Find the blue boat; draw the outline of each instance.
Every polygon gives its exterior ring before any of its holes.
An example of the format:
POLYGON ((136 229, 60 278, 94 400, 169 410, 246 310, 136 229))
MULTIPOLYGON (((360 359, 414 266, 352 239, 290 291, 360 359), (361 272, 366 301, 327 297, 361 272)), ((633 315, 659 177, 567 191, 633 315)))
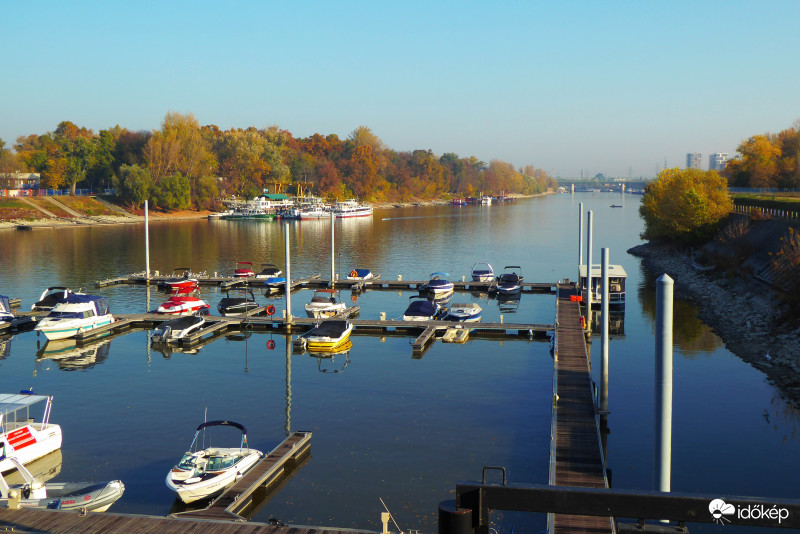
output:
POLYGON ((404 321, 424 321, 436 319, 441 314, 441 306, 437 303, 429 300, 422 297, 412 296, 411 299, 416 299, 411 302, 405 311, 402 317, 404 321))
POLYGON ((520 293, 523 277, 517 273, 517 270, 522 270, 520 266, 511 265, 505 267, 506 272, 505 272, 498 277, 498 281, 496 289, 498 296, 516 295, 520 293))
POLYGON ((280 291, 285 289, 286 283, 286 278, 282 276, 276 276, 267 278, 265 282, 266 290, 269 292, 275 292, 280 291))

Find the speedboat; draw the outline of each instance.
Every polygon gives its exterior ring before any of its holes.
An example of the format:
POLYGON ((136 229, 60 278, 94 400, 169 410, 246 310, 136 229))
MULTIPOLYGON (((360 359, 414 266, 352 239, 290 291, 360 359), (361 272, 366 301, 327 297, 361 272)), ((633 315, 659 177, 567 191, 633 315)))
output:
POLYGON ((0 322, 9 322, 13 320, 14 316, 11 311, 10 300, 8 296, 0 295, 0 322))
POLYGON ((447 280, 449 273, 435 272, 430 275, 428 283, 419 287, 420 294, 426 293, 436 298, 440 298, 447 294, 454 292, 454 284, 447 280))
POLYGON ((178 315, 192 315, 210 308, 208 303, 197 296, 200 294, 196 291, 191 295, 187 295, 181 294, 180 290, 176 289, 173 295, 158 308, 155 313, 159 314, 178 315))
POLYGON ((124 494, 124 484, 118 480, 105 483, 63 482, 41 482, 34 477, 17 458, 13 456, 7 457, 0 444, 0 460, 9 460, 16 468, 18 472, 24 479, 24 484, 9 485, 0 473, 0 507, 9 508, 9 501, 19 499, 20 508, 44 510, 67 510, 101 512, 105 511, 124 494))
POLYGON ((34 330, 44 334, 49 340, 70 338, 80 333, 113 323, 115 319, 109 311, 108 303, 104 297, 72 293, 60 298, 48 315, 39 321, 34 330))
POLYGON ((494 272, 492 267, 489 263, 483 262, 478 262, 473 265, 472 270, 471 276, 473 281, 480 282, 492 282, 494 279, 494 272))
POLYGON ((336 320, 324 320, 307 332, 304 336, 309 351, 333 351, 345 345, 349 342, 349 337, 353 327, 352 323, 346 320, 334 319, 336 320))
POLYGON ((236 263, 233 275, 236 278, 244 278, 254 276, 255 274, 252 267, 252 262, 242 261, 236 263))
POLYGON ((269 293, 280 291, 285 289, 286 285, 286 278, 282 276, 273 276, 275 277, 270 277, 265 280, 265 285, 266 289, 269 293))
POLYGON ((505 272, 498 277, 497 282, 496 291, 499 296, 506 295, 516 295, 520 293, 523 277, 516 272, 522 268, 519 266, 510 265, 505 267, 506 272, 505 272))
POLYGON ((374 275, 373 274, 370 269, 353 269, 347 277, 347 280, 354 281, 362 281, 372 279, 374 275))
POLYGON ((166 480, 167 487, 176 492, 181 501, 188 503, 207 498, 221 492, 236 482, 254 466, 263 456, 263 452, 247 447, 246 427, 236 422, 224 420, 218 420, 201 423, 198 427, 189 449, 167 475, 166 480), (227 448, 211 447, 200 449, 198 438, 200 432, 216 426, 234 427, 241 431, 241 440, 239 448, 227 448))
POLYGON ((52 309, 58 300, 64 298, 68 295, 74 292, 66 287, 60 286, 52 286, 54 287, 49 287, 43 291, 38 301, 33 304, 31 308, 32 311, 48 311, 52 309))
POLYGON ((248 289, 240 289, 235 292, 233 297, 229 291, 226 291, 226 296, 220 300, 217 306, 218 311, 223 315, 228 316, 240 316, 245 314, 260 306, 255 301, 254 293, 248 289), (237 292, 239 296, 236 296, 237 292))
POLYGON ((461 322, 476 322, 481 321, 482 307, 475 303, 455 303, 449 307, 444 318, 445 320, 461 322))
MULTIPOLYGON (((16 458, 25 465, 60 449, 62 441, 62 431, 60 426, 49 422, 52 406, 53 396, 35 395, 30 389, 16 394, 0 394, 0 447, 4 447, 5 454, 16 458), (38 423, 33 419, 31 407, 40 406, 44 403, 42 415, 38 423)), ((14 469, 14 464, 8 459, 0 460, 0 473, 14 469)))
POLYGON ((263 263, 261 266, 262 268, 260 272, 255 275, 256 279, 266 279, 274 277, 278 277, 282 275, 282 270, 278 267, 271 263, 263 263))
POLYGON ((412 296, 411 299, 413 299, 405 311, 402 318, 405 321, 424 321, 436 319, 441 313, 441 307, 438 303, 429 300, 422 297, 412 296))
POLYGON ((346 309, 346 304, 336 299, 336 291, 333 289, 316 289, 310 302, 305 305, 305 309, 308 317, 312 318, 331 317, 340 313, 346 309))
POLYGON ((186 315, 162 323, 156 327, 153 331, 151 339, 152 343, 167 343, 180 340, 200 329, 206 321, 202 315, 186 315))
POLYGON ((164 288, 168 291, 178 290, 182 292, 189 292, 197 288, 199 284, 197 279, 192 274, 190 268, 186 267, 180 267, 175 269, 174 268, 172 275, 162 283, 164 288))

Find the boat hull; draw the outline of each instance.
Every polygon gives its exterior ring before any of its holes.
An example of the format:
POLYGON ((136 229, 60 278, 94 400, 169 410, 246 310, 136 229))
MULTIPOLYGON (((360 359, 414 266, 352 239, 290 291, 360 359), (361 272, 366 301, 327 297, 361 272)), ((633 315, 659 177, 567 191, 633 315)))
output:
POLYGON ((82 319, 52 320, 45 318, 34 328, 45 335, 48 340, 57 340, 71 338, 82 332, 92 330, 110 324, 114 321, 113 316, 109 315, 99 316, 82 319))
MULTIPOLYGON (((47 497, 39 498, 21 498, 20 507, 26 509, 76 511, 104 512, 117 500, 124 494, 124 485, 119 479, 105 484, 73 483, 45 483, 47 497)), ((8 507, 8 499, 0 499, 0 507, 8 507)))
POLYGON ((0 434, 0 440, 6 444, 6 458, 0 461, 0 474, 17 468, 7 457, 12 455, 24 465, 28 464, 61 448, 62 440, 62 431, 59 425, 51 424, 43 425, 39 423, 32 423, 17 429, 0 434))
POLYGON ((173 476, 175 469, 171 470, 166 477, 166 485, 175 492, 180 500, 185 503, 190 503, 215 496, 229 487, 250 470, 262 457, 263 453, 252 448, 249 453, 245 456, 231 468, 221 472, 209 473, 214 476, 196 477, 185 480, 176 480, 173 476))

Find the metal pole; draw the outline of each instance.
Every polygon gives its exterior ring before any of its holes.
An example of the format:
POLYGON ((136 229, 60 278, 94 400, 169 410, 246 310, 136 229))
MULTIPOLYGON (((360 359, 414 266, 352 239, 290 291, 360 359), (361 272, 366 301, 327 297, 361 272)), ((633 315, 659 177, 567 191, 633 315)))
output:
POLYGON ((291 402, 292 398, 291 383, 291 367, 292 345, 292 335, 288 335, 284 337, 285 341, 286 380, 286 395, 285 418, 285 435, 288 436, 291 434, 291 402))
POLYGON ((673 330, 673 299, 674 281, 665 273, 657 281, 656 309, 655 352, 655 414, 656 418, 655 433, 655 472, 656 490, 669 493, 671 484, 672 387, 673 356, 672 352, 673 330))
POLYGON ((587 260, 586 267, 586 283, 587 295, 585 304, 586 308, 586 324, 589 331, 591 330, 591 315, 592 293, 592 256, 593 234, 592 219, 593 221, 593 213, 590 209, 587 214, 587 241, 586 256, 587 260))
POLYGON ((583 205, 582 201, 579 205, 579 240, 578 247, 579 251, 578 262, 579 269, 578 282, 578 288, 581 288, 581 283, 580 270, 583 263, 583 205))
POLYGON ((334 226, 335 216, 332 210, 330 215, 331 229, 330 233, 331 241, 331 273, 330 277, 331 287, 333 287, 335 276, 335 242, 334 238, 335 234, 334 226))
POLYGON ((292 321, 291 308, 291 285, 290 256, 289 225, 284 223, 285 260, 286 287, 285 292, 286 314, 286 322, 290 325, 292 321))
POLYGON ((609 248, 602 248, 601 251, 601 355, 601 378, 600 401, 600 409, 601 413, 608 413, 608 368, 609 336, 609 278, 608 274, 609 270, 609 248))
POLYGON ((145 234, 145 249, 146 271, 146 278, 149 282, 150 276, 150 269, 149 246, 149 221, 148 206, 148 202, 146 199, 144 202, 144 212, 145 234))

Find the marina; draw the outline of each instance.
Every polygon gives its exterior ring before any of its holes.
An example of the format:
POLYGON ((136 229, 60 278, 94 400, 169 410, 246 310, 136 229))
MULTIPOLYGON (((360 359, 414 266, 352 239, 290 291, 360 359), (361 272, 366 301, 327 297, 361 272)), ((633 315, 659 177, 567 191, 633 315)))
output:
MULTIPOLYGON (((596 473, 605 488, 603 461, 608 462, 612 491, 652 489, 652 344, 651 319, 653 281, 624 250, 638 239, 636 205, 608 211, 611 221, 597 226, 596 244, 611 247, 615 262, 627 271, 627 298, 622 317, 625 335, 612 340, 609 429, 605 434, 585 400, 599 380, 594 334, 587 345, 578 321, 563 315, 580 303, 562 297, 556 281, 577 278, 576 254, 562 243, 573 241, 577 207, 565 196, 521 201, 488 215, 478 206, 465 206, 457 219, 449 215, 451 208, 418 208, 395 213, 410 217, 387 221, 353 219, 336 221, 339 279, 317 275, 330 263, 329 223, 289 223, 292 240, 291 324, 286 319, 286 295, 253 291, 262 315, 272 305, 273 316, 205 317, 210 329, 190 340, 191 334, 160 355, 149 342, 149 331, 165 318, 146 313, 166 298, 156 290, 159 279, 129 281, 129 275, 92 291, 106 297, 117 321, 106 330, 75 338, 75 347, 86 351, 80 372, 67 372, 67 359, 33 358, 42 339, 25 330, 7 338, 10 349, 0 361, 7 389, 20 383, 57 396, 53 420, 64 428, 62 477, 73 480, 90 466, 98 480, 121 479, 126 493, 104 516, 84 518, 83 526, 139 521, 140 528, 190 529, 194 521, 166 517, 180 512, 163 483, 163 476, 206 405, 212 417, 246 420, 252 446, 267 451, 302 428, 313 430, 313 452, 252 517, 253 523, 214 523, 220 532, 335 531, 340 528, 380 531, 381 496, 403 530, 437 531, 437 507, 464 480, 476 480, 484 466, 503 465, 512 484, 548 484, 552 461, 561 475, 596 473), (353 332, 345 352, 328 355, 294 352, 293 340, 317 323, 303 309, 315 290, 332 286, 351 299, 353 332), (408 301, 438 268, 450 272, 455 294, 452 301, 475 303, 482 308, 481 322, 457 329, 452 321, 399 321, 408 301), (520 265, 526 274, 518 298, 510 303, 492 294, 491 283, 473 284, 470 270, 479 258, 498 266, 520 265), (530 244, 505 251, 495 235, 533 224, 542 230, 530 244), (570 328, 584 363, 581 383, 561 382, 573 372, 565 367, 570 343, 557 329, 570 328), (369 265, 378 280, 358 280, 364 290, 351 293, 346 277, 354 265, 369 265), (568 435, 572 416, 585 449, 563 448, 553 437, 568 435), (135 459, 124 454, 132 431, 146 444, 135 459), (75 388, 109 400, 92 410, 75 388), (414 248, 421 237, 434 245, 422 261, 414 248), (449 330, 454 338, 460 329, 469 333, 464 343, 444 343, 449 330), (85 422, 87 413, 104 419, 104 432, 85 422), (573 415, 569 391, 583 392, 573 415), (90 454, 107 457, 107 464, 94 466, 90 454), (441 223, 442 230, 431 230, 430 217, 441 223), (364 243, 393 243, 365 249, 364 243), (553 281, 527 286, 527 280, 553 281), (463 238, 451 222, 468 234, 463 238)), ((682 376, 676 390, 672 489, 685 492, 792 497, 795 415, 757 372, 728 353, 687 309, 676 307, 676 376, 682 376), (697 401, 710 388, 723 398, 727 409, 721 413, 713 400, 697 401), (762 451, 755 468, 739 461, 748 450, 762 451)), ((153 264, 197 265, 197 271, 230 275, 197 279, 204 297, 215 311, 237 260, 281 262, 282 234, 280 225, 249 226, 225 220, 154 227, 153 264)), ((141 272, 141 240, 127 229, 84 231, 86 246, 108 249, 109 258, 87 256, 81 270, 40 270, 33 283, 12 271, 2 291, 21 298, 23 310, 38 298, 44 284, 59 283, 75 288, 115 278, 122 272, 141 272), (112 245, 123 236, 129 253, 112 245)), ((538 532, 546 528, 546 512, 522 516, 499 512, 491 513, 491 527, 501 532, 538 532)), ((21 271, 38 258, 26 248, 25 260, 6 247, 5 258, 15 257, 21 271)), ((18 525, 42 525, 45 520, 20 510, 18 525)), ((67 232, 60 233, 64 251, 75 246, 67 232)), ((61 246, 37 234, 41 247, 61 246)), ((0 522, 12 522, 11 511, 2 510, 0 522)), ((599 197, 596 212, 612 202, 599 197)), ((70 515, 64 521, 77 528, 70 515)))

